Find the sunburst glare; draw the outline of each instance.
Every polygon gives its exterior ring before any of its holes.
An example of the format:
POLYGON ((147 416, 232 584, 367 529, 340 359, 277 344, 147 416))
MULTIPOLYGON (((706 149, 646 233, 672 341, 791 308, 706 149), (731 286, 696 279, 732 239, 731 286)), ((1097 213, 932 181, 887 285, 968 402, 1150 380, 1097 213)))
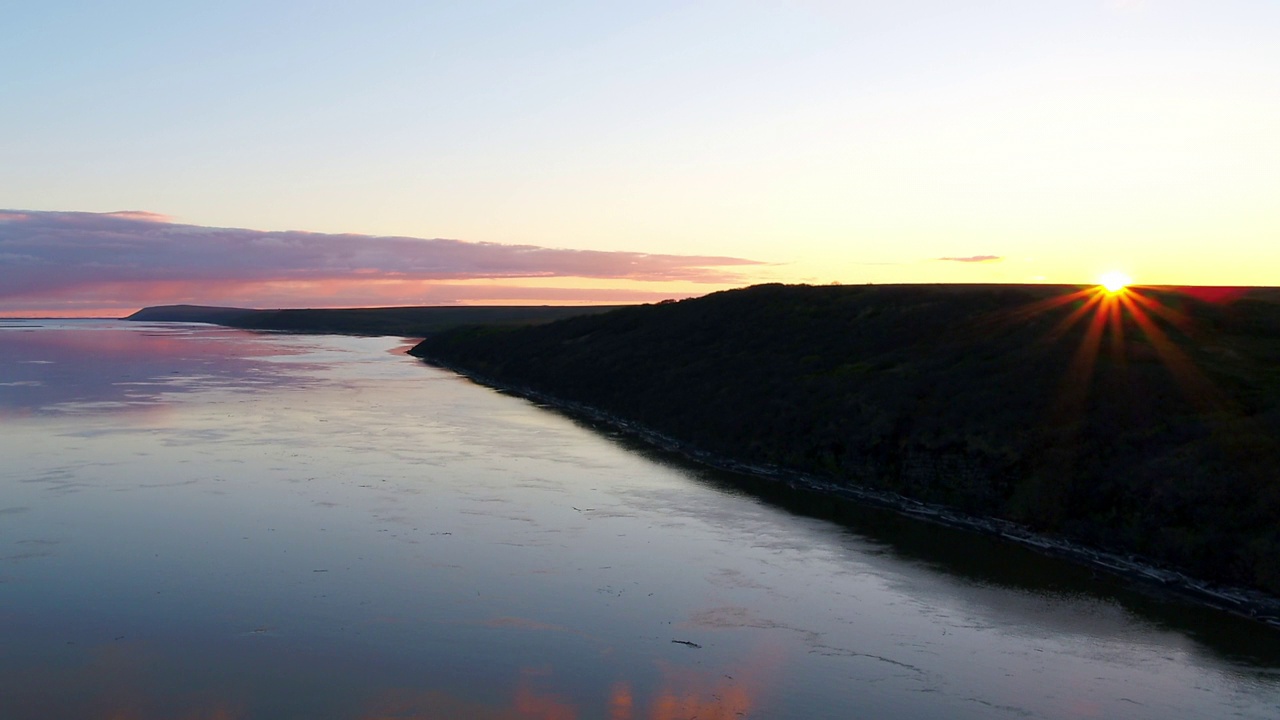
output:
POLYGON ((1109 293, 1117 293, 1125 289, 1133 280, 1127 275, 1118 271, 1111 271, 1102 275, 1099 280, 1099 284, 1109 293))

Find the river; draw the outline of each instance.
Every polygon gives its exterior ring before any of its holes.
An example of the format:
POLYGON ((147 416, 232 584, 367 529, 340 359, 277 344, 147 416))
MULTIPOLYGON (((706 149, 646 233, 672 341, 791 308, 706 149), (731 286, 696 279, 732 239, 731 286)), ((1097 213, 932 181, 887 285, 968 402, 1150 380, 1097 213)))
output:
POLYGON ((401 339, 259 334, 202 325, 0 320, 0 717, 123 720, 289 718, 714 720, 736 718, 1276 718, 1280 711, 1280 632, 999 541, 818 497, 794 497, 742 477, 701 467, 416 361, 401 339))

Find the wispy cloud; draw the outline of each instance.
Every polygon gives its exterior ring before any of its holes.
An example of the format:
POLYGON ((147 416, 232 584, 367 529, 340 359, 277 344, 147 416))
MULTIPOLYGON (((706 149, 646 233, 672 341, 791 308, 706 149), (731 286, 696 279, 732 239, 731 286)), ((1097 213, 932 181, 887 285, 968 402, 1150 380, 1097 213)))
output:
MULTIPOLYGON (((691 283, 725 285, 744 283, 743 270, 763 264, 742 258, 580 250, 435 239, 206 227, 176 223, 163 216, 144 212, 91 213, 0 210, 0 309, 53 300, 100 306, 107 302, 124 306, 176 301, 212 302, 238 298, 250 305, 255 297, 292 300, 284 305, 368 304, 390 302, 413 303, 430 286, 461 281, 542 278, 579 278, 636 283, 691 283)), ((451 301, 438 292, 428 293, 436 303, 451 301)))
POLYGON ((937 258, 941 261, 945 261, 967 263, 976 263, 997 262, 1003 260, 1003 256, 987 255, 974 255, 976 256, 956 257, 947 257, 937 258))

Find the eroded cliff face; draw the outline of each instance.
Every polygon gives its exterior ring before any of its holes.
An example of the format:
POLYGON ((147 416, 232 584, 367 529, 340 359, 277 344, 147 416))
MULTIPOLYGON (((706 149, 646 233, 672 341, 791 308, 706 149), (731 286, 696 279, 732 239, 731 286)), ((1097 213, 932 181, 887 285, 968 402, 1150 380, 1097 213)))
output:
POLYGON ((1254 289, 1213 303, 1179 292, 1139 288, 1122 297, 1088 289, 1038 286, 882 286, 818 287, 773 285, 743 289, 676 303, 637 307, 520 330, 458 329, 426 339, 413 354, 489 378, 595 408, 697 448, 745 463, 778 466, 849 486, 868 487, 1017 523, 1116 552, 1135 553, 1206 578, 1280 591, 1280 292, 1254 289))

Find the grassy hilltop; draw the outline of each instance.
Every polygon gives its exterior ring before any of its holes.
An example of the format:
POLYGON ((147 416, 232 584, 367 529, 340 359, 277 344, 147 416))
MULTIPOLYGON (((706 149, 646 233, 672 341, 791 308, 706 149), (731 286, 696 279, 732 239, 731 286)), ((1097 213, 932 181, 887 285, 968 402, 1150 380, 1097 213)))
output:
POLYGON ((1280 595, 1280 291, 1264 289, 1181 292, 1152 288, 1132 290, 1124 299, 1068 286, 795 286, 765 285, 678 302, 633 307, 526 328, 474 327, 449 330, 427 338, 412 353, 483 378, 586 405, 729 459, 797 470, 837 483, 889 491, 977 515, 1002 518, 1113 553, 1132 553, 1206 579, 1250 586, 1280 595))

